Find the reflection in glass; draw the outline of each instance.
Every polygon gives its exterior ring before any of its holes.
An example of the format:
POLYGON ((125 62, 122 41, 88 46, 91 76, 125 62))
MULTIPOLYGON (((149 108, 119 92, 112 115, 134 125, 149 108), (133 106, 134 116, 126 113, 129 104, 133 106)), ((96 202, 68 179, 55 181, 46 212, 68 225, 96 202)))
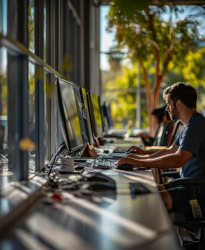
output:
MULTIPOLYGON (((29 117, 28 134, 29 138, 34 145, 36 145, 36 136, 35 111, 35 67, 33 64, 29 63, 29 91, 28 95, 29 111, 29 117)), ((35 164, 36 154, 35 149, 29 151, 29 170, 35 171, 35 164)))
POLYGON ((0 0, 0 33, 4 34, 2 35, 7 35, 7 0, 0 0))
POLYGON ((46 3, 44 0, 44 61, 46 61, 46 56, 47 42, 47 14, 46 3))
POLYGON ((13 173, 9 171, 8 166, 8 100, 7 102, 8 97, 7 66, 7 49, 5 48, 0 48, 0 190, 6 185, 8 185, 8 180, 13 174, 13 173))
POLYGON ((34 0, 29 0, 28 17, 28 29, 29 35, 28 33, 29 39, 29 49, 33 52, 34 52, 35 44, 35 39, 34 41, 35 35, 35 30, 34 13, 34 0))
POLYGON ((49 76, 45 71, 44 76, 44 144, 45 160, 45 165, 49 159, 49 135, 48 124, 49 116, 48 118, 49 112, 49 98, 47 92, 47 86, 49 83, 49 76))
MULTIPOLYGON (((8 113, 7 111, 8 106, 7 101, 8 90, 7 83, 7 51, 5 48, 1 48, 0 51, 0 154, 1 154, 7 157, 8 149, 8 121, 7 117, 8 113)), ((1 155, 0 160, 3 159, 1 155)))

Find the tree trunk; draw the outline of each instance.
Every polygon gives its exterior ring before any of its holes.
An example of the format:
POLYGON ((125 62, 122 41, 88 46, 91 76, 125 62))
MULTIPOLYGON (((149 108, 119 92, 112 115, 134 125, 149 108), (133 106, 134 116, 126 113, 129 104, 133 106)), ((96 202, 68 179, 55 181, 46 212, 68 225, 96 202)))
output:
POLYGON ((140 64, 142 68, 144 80, 145 82, 145 87, 146 103, 148 115, 148 125, 150 128, 151 122, 151 110, 152 112, 151 105, 151 100, 150 85, 146 69, 145 68, 143 60, 140 60, 140 64))

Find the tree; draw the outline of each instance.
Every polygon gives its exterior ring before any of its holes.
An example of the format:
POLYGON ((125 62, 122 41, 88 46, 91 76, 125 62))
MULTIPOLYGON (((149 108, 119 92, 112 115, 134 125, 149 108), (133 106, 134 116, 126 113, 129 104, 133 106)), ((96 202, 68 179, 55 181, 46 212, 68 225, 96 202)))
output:
POLYGON ((174 23, 172 19, 173 13, 179 13, 181 8, 174 6, 153 6, 149 5, 149 1, 145 1, 139 6, 139 1, 125 0, 113 0, 108 17, 109 24, 109 28, 116 27, 116 38, 118 42, 118 47, 127 47, 129 51, 129 56, 133 62, 139 61, 141 67, 145 85, 146 95, 147 110, 149 118, 149 125, 151 126, 151 110, 156 107, 158 103, 161 85, 166 75, 170 70, 170 63, 176 67, 181 66, 187 53, 197 47, 196 41, 200 38, 197 29, 198 21, 185 18, 174 23), (149 72, 150 68, 154 69, 155 79, 149 77, 148 71, 149 72), (162 18, 163 15, 170 18, 162 18))
POLYGON ((125 66, 121 66, 121 74, 116 75, 116 74, 111 78, 104 85, 104 101, 109 102, 111 105, 112 110, 113 120, 115 127, 121 128, 123 125, 123 127, 127 127, 129 125, 134 127, 136 118, 136 95, 137 73, 137 68, 134 64, 132 68, 125 66))

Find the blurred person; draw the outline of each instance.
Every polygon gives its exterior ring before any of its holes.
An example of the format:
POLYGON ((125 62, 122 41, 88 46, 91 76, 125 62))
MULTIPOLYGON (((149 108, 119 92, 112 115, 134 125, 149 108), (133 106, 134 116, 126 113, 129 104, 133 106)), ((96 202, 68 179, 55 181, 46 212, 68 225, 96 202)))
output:
POLYGON ((164 124, 168 123, 170 120, 169 116, 166 110, 166 105, 164 106, 160 106, 154 109, 153 108, 152 115, 152 119, 154 130, 154 136, 150 134, 146 133, 139 133, 134 136, 139 137, 140 137, 145 147, 146 146, 152 146, 155 141, 156 138, 159 132, 161 126, 164 124))

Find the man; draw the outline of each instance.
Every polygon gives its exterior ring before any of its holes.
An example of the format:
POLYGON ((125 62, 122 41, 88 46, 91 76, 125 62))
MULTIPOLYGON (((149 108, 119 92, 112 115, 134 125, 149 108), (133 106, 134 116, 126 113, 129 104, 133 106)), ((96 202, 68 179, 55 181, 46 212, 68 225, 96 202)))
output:
MULTIPOLYGON (((124 164, 130 164, 138 167, 161 168, 180 168, 181 177, 186 177, 205 178, 205 117, 196 111, 196 106, 197 94, 194 88, 186 83, 182 82, 178 82, 169 87, 164 90, 163 97, 165 99, 167 106, 167 110, 172 120, 180 120, 185 126, 173 145, 165 149, 152 154, 151 153, 135 147, 135 150, 139 153, 143 154, 142 156, 133 154, 129 155, 125 158, 120 159, 116 164, 118 166, 124 164), (144 154, 149 153, 149 156, 144 154)), ((168 209, 176 210, 186 206, 190 209, 190 205, 188 203, 188 195, 185 188, 172 188, 171 182, 160 186, 159 187, 163 200, 168 209)))

